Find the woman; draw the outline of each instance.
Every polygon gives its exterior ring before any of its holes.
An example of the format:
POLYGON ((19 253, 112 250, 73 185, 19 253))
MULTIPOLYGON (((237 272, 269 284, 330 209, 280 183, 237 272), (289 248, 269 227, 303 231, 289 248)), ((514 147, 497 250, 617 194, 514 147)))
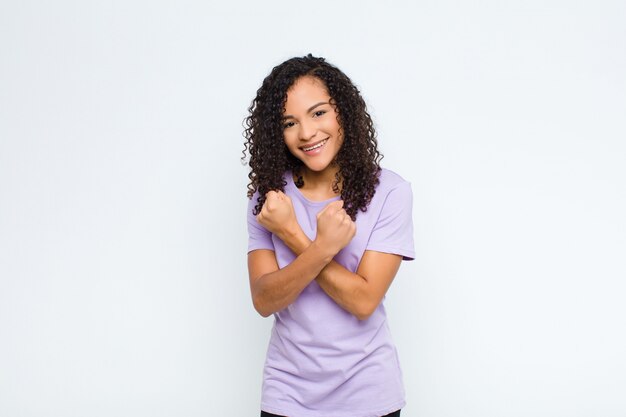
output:
POLYGON ((263 317, 273 314, 275 319, 265 365, 260 416, 319 417, 361 417, 398 416, 405 403, 402 378, 395 347, 392 342, 382 301, 403 259, 413 259, 412 200, 410 185, 396 174, 379 166, 380 159, 374 127, 358 90, 346 75, 323 59, 310 56, 293 58, 275 67, 265 79, 250 107, 245 129, 246 147, 250 157, 248 225, 249 235, 248 269, 254 307, 263 317))

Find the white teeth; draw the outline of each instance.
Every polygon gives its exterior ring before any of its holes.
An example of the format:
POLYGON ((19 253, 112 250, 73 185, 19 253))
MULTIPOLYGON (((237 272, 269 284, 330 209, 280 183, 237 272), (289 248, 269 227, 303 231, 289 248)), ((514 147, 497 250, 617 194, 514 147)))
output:
POLYGON ((303 148, 302 147, 303 151, 307 152, 318 148, 322 146, 326 143, 328 139, 326 139, 321 142, 309 148, 303 148))

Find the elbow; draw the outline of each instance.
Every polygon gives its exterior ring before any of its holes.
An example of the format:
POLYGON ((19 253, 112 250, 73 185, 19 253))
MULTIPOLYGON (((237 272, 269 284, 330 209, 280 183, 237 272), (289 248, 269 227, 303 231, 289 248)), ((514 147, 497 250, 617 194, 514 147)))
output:
POLYGON ((255 282, 256 285, 251 285, 251 297, 253 306, 257 313, 263 317, 267 317, 272 314, 272 311, 268 308, 268 304, 264 295, 265 292, 262 287, 258 281, 255 282))
POLYGON ((263 318, 268 317, 277 311, 276 307, 267 293, 262 287, 252 288, 252 300, 254 308, 263 318))
POLYGON ((355 311, 353 311, 353 315, 360 321, 368 320, 376 310, 379 304, 380 303, 367 302, 363 302, 356 306, 355 311))
POLYGON ((355 311, 354 316, 360 321, 364 321, 368 319, 372 315, 373 311, 368 313, 366 312, 362 312, 356 313, 355 311))
POLYGON ((253 296, 253 305, 258 314, 265 318, 270 316, 273 312, 268 308, 267 303, 263 302, 263 300, 258 296, 253 296))
POLYGON ((258 314, 264 318, 268 317, 273 313, 267 309, 260 307, 255 304, 255 306, 254 307, 258 314))
POLYGON ((355 317, 360 321, 364 321, 368 319, 370 316, 371 315, 363 314, 358 314, 354 313, 355 317))
POLYGON ((256 310, 259 314, 260 315, 264 318, 265 318, 269 317, 272 313, 268 311, 264 310, 256 309, 256 310))

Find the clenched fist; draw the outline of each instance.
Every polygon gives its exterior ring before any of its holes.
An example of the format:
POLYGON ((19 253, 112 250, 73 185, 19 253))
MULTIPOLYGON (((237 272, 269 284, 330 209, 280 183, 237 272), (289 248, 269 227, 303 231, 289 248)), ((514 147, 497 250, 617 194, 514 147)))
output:
POLYGON ((348 244, 352 239, 356 232, 356 226, 350 217, 343 208, 343 201, 339 200, 330 203, 317 214, 317 235, 316 239, 320 244, 320 246, 325 248, 332 252, 333 256, 348 244))
POLYGON ((291 199, 281 191, 269 191, 266 195, 266 199, 261 211, 257 216, 257 221, 269 231, 280 237, 284 236, 284 234, 292 232, 299 227, 291 199))

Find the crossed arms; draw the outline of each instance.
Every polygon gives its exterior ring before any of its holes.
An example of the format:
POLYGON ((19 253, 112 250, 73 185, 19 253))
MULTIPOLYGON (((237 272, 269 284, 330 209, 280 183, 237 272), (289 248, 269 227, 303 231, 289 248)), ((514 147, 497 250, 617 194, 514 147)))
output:
POLYGON ((248 266, 251 291, 254 307, 264 317, 283 309, 293 302, 308 284, 315 279, 322 289, 329 296, 340 306, 360 320, 365 320, 376 310, 398 271, 402 259, 400 255, 366 250, 356 272, 352 272, 333 260, 334 256, 351 241, 356 232, 356 226, 342 207, 342 201, 333 201, 317 214, 317 236, 312 242, 303 231, 297 221, 291 199, 282 192, 270 191, 266 196, 266 201, 257 217, 259 223, 283 241, 296 254, 296 259, 282 269, 278 267, 274 251, 264 249, 254 250, 248 254, 248 266))

